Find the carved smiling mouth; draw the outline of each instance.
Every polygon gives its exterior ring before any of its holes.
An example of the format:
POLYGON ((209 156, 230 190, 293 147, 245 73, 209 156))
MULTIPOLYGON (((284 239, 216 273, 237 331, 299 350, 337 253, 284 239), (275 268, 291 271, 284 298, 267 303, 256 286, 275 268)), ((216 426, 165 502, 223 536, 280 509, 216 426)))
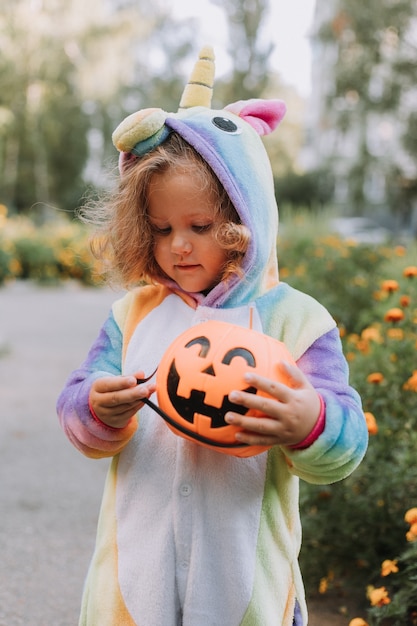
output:
MULTIPOLYGON (((228 411, 236 412, 242 415, 246 414, 250 410, 241 405, 232 403, 228 398, 228 396, 224 396, 221 407, 214 406, 204 403, 206 392, 193 389, 190 394, 190 398, 185 398, 178 395, 178 389, 180 378, 175 365, 175 361, 173 361, 169 369, 167 385, 169 399, 176 412, 184 419, 190 423, 194 423, 194 418, 197 413, 211 418, 211 427, 217 429, 228 425, 223 418, 228 411)), ((247 387, 241 391, 256 394, 257 390, 255 387, 247 387)))

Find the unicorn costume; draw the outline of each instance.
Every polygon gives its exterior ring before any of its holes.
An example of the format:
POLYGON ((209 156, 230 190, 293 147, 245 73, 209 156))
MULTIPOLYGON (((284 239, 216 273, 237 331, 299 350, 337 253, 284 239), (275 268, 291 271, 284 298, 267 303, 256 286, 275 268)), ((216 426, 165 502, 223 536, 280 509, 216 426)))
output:
POLYGON ((348 371, 334 320, 317 301, 279 281, 276 254, 278 216, 269 161, 259 136, 271 132, 286 113, 282 101, 252 100, 234 103, 221 110, 210 109, 214 70, 211 48, 203 49, 176 114, 150 108, 127 117, 115 131, 113 141, 120 152, 120 170, 133 158, 140 158, 166 139, 171 132, 177 132, 203 156, 225 188, 244 224, 250 229, 251 241, 243 262, 244 277, 218 284, 207 295, 185 293, 173 282, 138 287, 115 303, 84 363, 70 377, 58 401, 59 420, 72 444, 91 458, 112 457, 100 514, 96 546, 85 586, 80 625, 91 626, 307 626, 307 612, 298 561, 301 537, 298 503, 298 478, 317 484, 333 483, 348 476, 360 462, 367 447, 367 430, 358 394, 348 385, 348 371), (247 327, 250 314, 253 328, 283 341, 324 402, 326 419, 321 433, 304 448, 278 446, 248 459, 224 455, 175 435, 151 408, 144 406, 125 428, 115 429, 102 424, 90 414, 88 399, 92 382, 98 377, 138 371, 153 372, 169 344, 182 332, 198 322, 215 319, 247 327))

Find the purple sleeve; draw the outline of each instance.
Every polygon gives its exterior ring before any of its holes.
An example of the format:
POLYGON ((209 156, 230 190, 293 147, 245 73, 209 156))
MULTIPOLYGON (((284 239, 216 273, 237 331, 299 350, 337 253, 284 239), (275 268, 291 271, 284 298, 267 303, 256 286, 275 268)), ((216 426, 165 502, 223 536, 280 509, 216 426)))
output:
POLYGON ((321 336, 302 356, 296 363, 307 376, 324 401, 325 407, 325 427, 319 437, 307 448, 300 450, 286 449, 285 453, 292 467, 292 471, 308 482, 320 484, 335 482, 348 476, 358 465, 366 452, 368 441, 368 432, 359 395, 349 384, 349 372, 347 362, 343 354, 338 329, 336 328, 321 336))
POLYGON ((57 401, 57 411, 60 422, 68 438, 74 446, 86 455, 95 458, 112 456, 120 451, 133 435, 136 429, 136 420, 131 420, 127 426, 121 429, 110 428, 94 419, 90 412, 88 403, 91 386, 94 380, 101 377, 121 374, 122 336, 120 329, 111 313, 101 329, 86 358, 82 365, 71 374, 57 401))

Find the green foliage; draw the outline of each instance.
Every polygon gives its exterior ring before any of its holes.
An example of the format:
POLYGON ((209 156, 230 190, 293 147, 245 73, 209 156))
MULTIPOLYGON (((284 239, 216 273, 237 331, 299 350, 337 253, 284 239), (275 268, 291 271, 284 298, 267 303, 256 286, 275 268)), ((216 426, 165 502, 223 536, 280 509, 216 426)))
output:
POLYGON ((322 213, 310 215, 306 212, 295 211, 291 217, 286 212, 281 219, 282 231, 278 244, 280 272, 281 279, 287 280, 292 286, 313 296, 329 310, 340 326, 348 332, 358 331, 368 323, 370 314, 369 306, 370 294, 379 280, 383 278, 387 259, 392 253, 384 247, 358 245, 353 241, 348 241, 330 232, 322 213))
POLYGON ((298 174, 294 172, 290 172, 276 179, 275 184, 276 195, 278 202, 295 207, 301 206, 310 208, 310 209, 328 204, 332 197, 334 181, 331 172, 324 170, 313 170, 303 174, 298 174))
POLYGON ((174 29, 166 18, 168 9, 144 2, 103 3, 99 0, 89 0, 88 10, 81 12, 76 1, 34 2, 27 0, 4 0, 4 11, 0 13, 0 39, 3 45, 0 60, 0 202, 5 203, 15 213, 28 214, 32 206, 38 202, 72 212, 77 209, 88 184, 103 185, 103 166, 111 158, 116 166, 117 154, 111 142, 112 131, 125 116, 145 106, 177 107, 184 83, 178 68, 190 49, 191 24, 174 29))
MULTIPOLYGON (((111 133, 124 117, 142 108, 158 106, 168 111, 176 111, 192 65, 203 42, 196 42, 196 19, 175 20, 172 15, 173 7, 163 3, 90 0, 84 12, 75 0, 56 0, 52 2, 33 2, 29 0, 3 0, 4 9, 0 14, 0 36, 2 52, 0 56, 0 201, 15 213, 28 214, 33 205, 41 203, 71 212, 77 210, 87 185, 106 186, 103 171, 109 163, 117 164, 117 154, 111 140, 111 133)), ((267 67, 273 44, 261 36, 261 26, 267 15, 268 0, 229 0, 220 4, 227 17, 234 66, 226 81, 216 80, 216 98, 220 95, 220 105, 249 97, 261 97, 271 80, 267 67)))
POLYGON ((0 284, 13 279, 28 279, 43 283, 55 283, 59 281, 71 279, 78 280, 88 285, 100 284, 99 272, 89 251, 87 231, 79 222, 51 222, 39 227, 27 218, 21 216, 8 219, 0 212, 0 268, 0 284))
MULTIPOLYGON (((360 333, 351 334, 344 338, 346 354, 350 362, 351 383, 359 392, 369 419, 370 443, 365 459, 356 471, 343 482, 326 487, 303 486, 302 508, 304 512, 304 565, 307 576, 316 586, 320 578, 332 572, 352 583, 356 581, 363 583, 376 570, 387 556, 398 554, 402 546, 405 528, 403 519, 405 511, 417 504, 417 468, 415 461, 417 446, 417 267, 415 276, 409 279, 401 276, 395 281, 387 284, 399 284, 399 292, 387 293, 383 284, 373 311, 375 321, 360 333)), ((375 301, 370 293, 370 302, 375 301)))
POLYGON ((380 577, 376 584, 381 585, 377 587, 373 585, 368 588, 368 596, 371 596, 373 589, 379 590, 382 588, 387 591, 387 597, 390 602, 373 605, 368 611, 369 626, 384 626, 388 624, 391 626, 417 626, 417 538, 414 538, 410 544, 394 562, 398 572, 393 572, 388 576, 380 577))
POLYGON ((350 626, 417 626, 417 506, 405 512, 404 521, 410 525, 410 529, 406 534, 406 538, 409 543, 395 559, 386 559, 382 562, 379 573, 367 588, 367 597, 371 606, 366 610, 368 622, 361 618, 355 618, 350 622, 350 626))
MULTIPOLYGON (((81 95, 75 80, 76 68, 69 55, 56 26, 58 19, 50 29, 45 28, 44 17, 34 5, 22 0, 10 4, 0 17, 0 36, 2 40, 2 55, 0 63, 0 105, 7 114, 0 144, 0 198, 18 212, 27 212, 36 201, 59 204, 61 208, 70 209, 76 207, 83 192, 82 174, 87 156, 87 116, 83 110, 81 95)), ((52 7, 47 19, 54 19, 52 7)))
POLYGON ((337 319, 350 369, 350 380, 361 396, 370 434, 369 448, 363 462, 350 477, 333 485, 319 486, 301 483, 301 510, 303 526, 303 545, 301 553, 301 565, 308 593, 312 595, 327 587, 366 603, 366 585, 379 585, 379 573, 383 560, 398 558, 400 572, 392 577, 391 602, 386 605, 376 606, 371 610, 372 626, 404 626, 408 623, 404 616, 416 609, 415 544, 404 550, 404 538, 407 526, 403 518, 407 510, 417 506, 417 315, 417 246, 362 246, 328 233, 328 220, 325 215, 298 212, 282 217, 283 226, 278 245, 281 279, 312 295, 325 305, 337 319))
MULTIPOLYGON (((393 558, 403 551, 405 526, 403 514, 417 504, 417 467, 415 463, 417 444, 417 266, 403 267, 404 274, 396 275, 397 280, 390 280, 382 283, 375 308, 376 321, 361 333, 360 337, 354 336, 347 340, 347 348, 350 349, 352 382, 362 396, 365 410, 376 418, 376 427, 372 427, 369 449, 362 466, 347 481, 355 493, 355 501, 351 502, 353 508, 357 502, 364 512, 360 525, 352 514, 348 517, 348 525, 354 539, 352 554, 362 561, 363 568, 373 575, 385 558, 393 558), (374 540, 368 540, 373 528, 378 530, 374 540)), ((411 547, 400 556, 401 574, 395 577, 392 590, 396 598, 387 605, 377 606, 372 612, 373 619, 372 624, 386 624, 384 618, 391 617, 389 624, 400 626, 409 623, 406 617, 411 609, 416 607, 416 564, 409 561, 412 554, 416 555, 416 545, 411 547), (414 568, 414 579, 408 577, 414 568)))

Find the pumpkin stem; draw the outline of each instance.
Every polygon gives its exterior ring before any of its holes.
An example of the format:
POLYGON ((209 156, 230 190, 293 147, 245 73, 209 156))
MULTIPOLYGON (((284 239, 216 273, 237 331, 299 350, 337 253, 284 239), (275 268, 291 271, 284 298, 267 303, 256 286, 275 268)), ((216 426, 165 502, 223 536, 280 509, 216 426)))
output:
POLYGON ((249 312, 249 329, 253 330, 253 305, 250 305, 249 312))

